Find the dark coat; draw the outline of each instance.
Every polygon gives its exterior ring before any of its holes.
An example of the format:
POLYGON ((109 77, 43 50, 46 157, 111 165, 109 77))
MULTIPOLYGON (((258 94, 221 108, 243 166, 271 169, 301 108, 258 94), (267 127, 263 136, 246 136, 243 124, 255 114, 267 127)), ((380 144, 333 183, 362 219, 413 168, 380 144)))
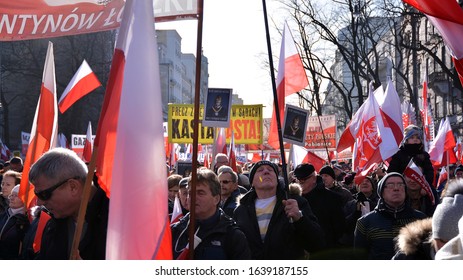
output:
POLYGON ((233 217, 233 213, 237 206, 238 206, 238 202, 240 195, 240 189, 236 189, 236 190, 231 193, 231 194, 223 204, 221 207, 224 212, 230 217, 233 217))
MULTIPOLYGON (((106 249, 106 240, 108 219, 109 201, 105 193, 102 189, 98 188, 88 205, 85 220, 87 224, 86 230, 82 234, 83 236, 80 242, 79 247, 80 257, 85 260, 101 260, 105 259, 106 249)), ((53 218, 48 221, 43 233, 40 253, 37 255, 37 259, 60 260, 65 260, 70 258, 70 254, 75 227, 73 219, 69 218, 57 219, 53 218)))
POLYGON ((20 250, 23 238, 29 226, 29 222, 26 215, 20 213, 13 215, 10 213, 9 208, 0 215, 0 229, 1 233, 0 238, 0 259, 7 260, 12 260, 20 258, 20 250))
POLYGON ((392 157, 387 170, 387 173, 396 172, 402 174, 406 168, 412 158, 417 166, 421 167, 423 174, 430 186, 434 186, 434 178, 435 172, 431 162, 430 157, 428 153, 422 149, 418 152, 411 149, 405 144, 400 147, 399 150, 392 157))
POLYGON ((255 202, 257 195, 254 189, 251 189, 246 195, 241 198, 239 206, 235 209, 234 218, 239 226, 246 235, 252 254, 252 259, 301 259, 305 258, 305 252, 314 252, 319 250, 324 247, 325 243, 323 236, 323 232, 318 224, 317 219, 313 213, 309 204, 304 198, 296 195, 289 198, 296 199, 300 210, 303 212, 303 217, 296 222, 291 223, 286 215, 282 201, 285 197, 285 192, 279 187, 277 187, 276 202, 264 241, 262 241, 256 215, 255 202))
POLYGON ((426 218, 425 214, 419 211, 412 209, 407 202, 403 208, 394 211, 391 209, 380 199, 376 208, 368 214, 358 219, 355 230, 354 237, 354 246, 356 253, 366 259, 377 259, 381 260, 390 259, 395 255, 395 249, 394 238, 398 235, 401 228, 407 224, 417 220, 426 218))
POLYGON ((317 185, 313 190, 302 196, 307 200, 323 231, 326 242, 327 248, 335 248, 340 246, 339 240, 344 233, 345 223, 345 216, 343 206, 343 197, 334 192, 325 188, 322 180, 320 176, 317 176, 317 185))
MULTIPOLYGON (((246 239, 243 233, 237 226, 235 222, 220 209, 219 209, 214 216, 204 221, 197 221, 195 225, 196 230, 199 226, 199 230, 196 235, 202 240, 195 249, 194 260, 236 260, 251 259, 251 254, 246 239)), ((183 250, 187 246, 189 234, 188 229, 190 217, 189 213, 179 221, 171 226, 173 255, 176 260, 183 250)))

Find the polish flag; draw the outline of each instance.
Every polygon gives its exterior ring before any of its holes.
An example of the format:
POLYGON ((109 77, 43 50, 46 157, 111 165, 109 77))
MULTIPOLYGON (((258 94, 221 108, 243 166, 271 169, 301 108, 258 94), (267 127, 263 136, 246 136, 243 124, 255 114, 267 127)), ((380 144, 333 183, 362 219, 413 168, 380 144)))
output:
POLYGON ((447 182, 448 177, 448 173, 446 168, 444 167, 442 167, 440 172, 439 175, 438 181, 437 183, 437 187, 440 187, 442 183, 443 184, 446 180, 447 182))
POLYGON ((431 189, 431 187, 428 183, 420 168, 419 168, 415 163, 412 158, 409 163, 405 169, 403 173, 404 176, 407 177, 412 180, 419 184, 423 190, 424 190, 430 199, 433 205, 435 205, 435 198, 431 189))
POLYGON ((399 149, 400 144, 403 138, 403 127, 401 111, 396 109, 401 107, 400 99, 391 80, 390 79, 384 92, 383 92, 381 87, 374 93, 380 107, 379 114, 380 112, 380 118, 378 118, 378 127, 380 136, 382 140, 380 147, 381 159, 386 160, 393 156, 399 149))
POLYGON ((229 161, 229 165, 233 170, 233 171, 237 172, 236 152, 234 138, 234 131, 232 131, 230 144, 229 155, 228 153, 229 161))
POLYGON ((280 52, 280 57, 276 85, 277 83, 277 94, 278 100, 274 100, 274 102, 278 102, 279 112, 275 112, 275 106, 272 115, 268 140, 268 144, 275 149, 280 149, 279 134, 276 113, 280 116, 284 116, 285 101, 285 97, 302 90, 308 86, 308 79, 300 56, 298 52, 292 35, 287 23, 285 23, 282 38, 282 42, 280 52))
POLYGON ((444 158, 444 152, 450 152, 454 154, 454 150, 456 143, 449 120, 447 117, 444 122, 440 126, 437 134, 433 142, 431 143, 429 151, 430 159, 434 167, 439 167, 444 165, 444 163, 447 163, 447 157, 444 158))
POLYGON ((378 121, 381 121, 380 109, 373 92, 370 90, 369 96, 365 102, 365 106, 363 112, 359 129, 356 139, 356 155, 353 159, 353 170, 358 174, 362 171, 370 168, 374 164, 382 161, 380 150, 380 146, 382 142, 378 126, 378 121))
POLYGON ((179 199, 178 196, 175 196, 173 210, 171 217, 171 224, 173 224, 179 221, 183 216, 183 214, 181 204, 179 199))
POLYGON ((101 84, 96 76, 86 61, 84 60, 79 68, 62 94, 58 103, 60 112, 63 113, 78 100, 100 86, 101 84))
POLYGON ((415 109, 411 103, 407 101, 403 101, 401 105, 402 110, 403 128, 407 127, 409 125, 416 125, 415 109))
POLYGON ((298 145, 291 145, 290 155, 293 164, 295 168, 298 164, 304 163, 308 163, 313 165, 315 169, 316 170, 320 170, 327 163, 326 160, 320 157, 314 153, 310 151, 305 148, 298 145))
POLYGON ((92 130, 91 122, 89 122, 86 135, 86 139, 83 150, 82 158, 84 162, 89 163, 91 160, 92 153, 93 149, 92 130))
POLYGON ((350 121, 347 125, 345 129, 340 136, 336 150, 339 153, 349 148, 353 147, 356 141, 357 136, 359 132, 362 117, 364 109, 366 105, 365 101, 356 112, 350 121))
POLYGON ((153 2, 142 0, 127 0, 125 6, 119 31, 97 132, 94 144, 95 153, 97 153, 96 170, 99 184, 105 191, 110 200, 106 249, 106 259, 115 260, 139 260, 172 259, 172 252, 170 226, 165 159, 165 151, 163 145, 163 123, 158 51, 153 20, 153 2), (143 160, 140 160, 140 148, 143 148, 143 160))
POLYGON ((34 118, 30 135, 29 147, 25 158, 20 187, 18 195, 29 209, 36 204, 36 198, 34 192, 34 187, 29 182, 29 172, 30 168, 38 159, 42 154, 57 146, 58 120, 58 113, 56 91, 55 70, 53 48, 53 44, 49 41, 45 62, 41 90, 34 118))

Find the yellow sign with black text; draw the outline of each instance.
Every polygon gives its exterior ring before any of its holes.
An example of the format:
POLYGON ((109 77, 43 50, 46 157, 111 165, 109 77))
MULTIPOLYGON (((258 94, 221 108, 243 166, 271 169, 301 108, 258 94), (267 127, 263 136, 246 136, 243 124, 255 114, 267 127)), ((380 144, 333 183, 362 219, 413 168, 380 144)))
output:
MULTIPOLYGON (((227 143, 230 142, 232 130, 233 131, 235 144, 262 144, 263 140, 263 107, 261 103, 257 105, 232 105, 230 115, 230 126, 226 130, 227 143)), ((193 143, 194 111, 194 106, 191 104, 168 104, 168 139, 169 143, 193 143)), ((200 108, 198 129, 199 127, 198 144, 212 144, 214 141, 214 135, 217 128, 202 126, 202 116, 204 109, 202 104, 200 108)))

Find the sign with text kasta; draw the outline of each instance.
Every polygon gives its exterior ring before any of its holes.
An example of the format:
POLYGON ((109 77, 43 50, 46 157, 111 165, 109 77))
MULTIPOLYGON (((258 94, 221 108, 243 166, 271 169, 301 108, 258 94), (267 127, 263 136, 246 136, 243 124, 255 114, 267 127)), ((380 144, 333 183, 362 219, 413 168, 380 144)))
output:
MULTIPOLYGON (((230 126, 226 130, 227 143, 230 142, 232 130, 234 133, 235 144, 263 144, 263 104, 256 105, 232 105, 230 116, 230 126)), ((168 104, 168 139, 169 143, 193 143, 194 106, 191 104, 168 104)), ((214 138, 215 127, 210 127, 202 126, 202 121, 204 108, 201 104, 199 116, 199 125, 198 144, 213 144, 214 138)))

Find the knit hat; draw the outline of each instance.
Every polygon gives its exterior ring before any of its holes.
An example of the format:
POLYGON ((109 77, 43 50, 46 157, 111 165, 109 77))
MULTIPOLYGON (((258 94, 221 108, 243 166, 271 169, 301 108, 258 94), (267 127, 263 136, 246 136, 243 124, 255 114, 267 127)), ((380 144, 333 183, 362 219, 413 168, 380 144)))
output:
POLYGON ((302 179, 307 177, 311 175, 315 170, 314 166, 311 164, 306 163, 302 163, 302 164, 297 165, 293 173, 294 177, 295 177, 298 179, 302 179))
POLYGON ((17 186, 16 184, 14 188, 13 186, 13 190, 12 188, 11 194, 14 194, 12 193, 17 194, 19 193, 20 185, 21 184, 17 184, 17 186))
POLYGON ((435 210, 434 214, 432 218, 432 230, 434 239, 441 239, 445 241, 448 241, 458 235, 458 229, 457 224, 459 220, 463 215, 463 194, 457 194, 453 197, 443 197, 442 202, 438 204, 435 210))
POLYGON ((454 175, 456 175, 457 171, 463 171, 463 164, 462 166, 461 164, 457 166, 454 171, 454 175))
POLYGON ((351 184, 354 180, 356 173, 354 172, 350 172, 344 176, 342 183, 346 185, 347 185, 351 184))
POLYGON ((392 172, 388 173, 380 180, 378 184, 377 193, 380 198, 382 198, 382 194, 385 184, 386 180, 391 177, 400 177, 405 185, 405 190, 407 189, 405 180, 402 174, 395 172, 392 172))
POLYGON ((261 160, 253 165, 252 169, 250 170, 249 177, 250 184, 252 185, 253 183, 254 176, 258 168, 264 165, 268 165, 272 167, 277 177, 278 177, 279 172, 278 171, 277 165, 269 161, 265 160, 261 160))
POLYGON ((320 175, 325 174, 329 175, 330 176, 334 179, 336 179, 336 176, 333 168, 327 165, 326 165, 322 167, 319 172, 320 175))
POLYGON ((413 136, 416 135, 420 138, 421 142, 423 142, 423 134, 422 130, 417 126, 415 125, 408 125, 404 130, 404 137, 401 144, 402 145, 409 139, 413 136))

